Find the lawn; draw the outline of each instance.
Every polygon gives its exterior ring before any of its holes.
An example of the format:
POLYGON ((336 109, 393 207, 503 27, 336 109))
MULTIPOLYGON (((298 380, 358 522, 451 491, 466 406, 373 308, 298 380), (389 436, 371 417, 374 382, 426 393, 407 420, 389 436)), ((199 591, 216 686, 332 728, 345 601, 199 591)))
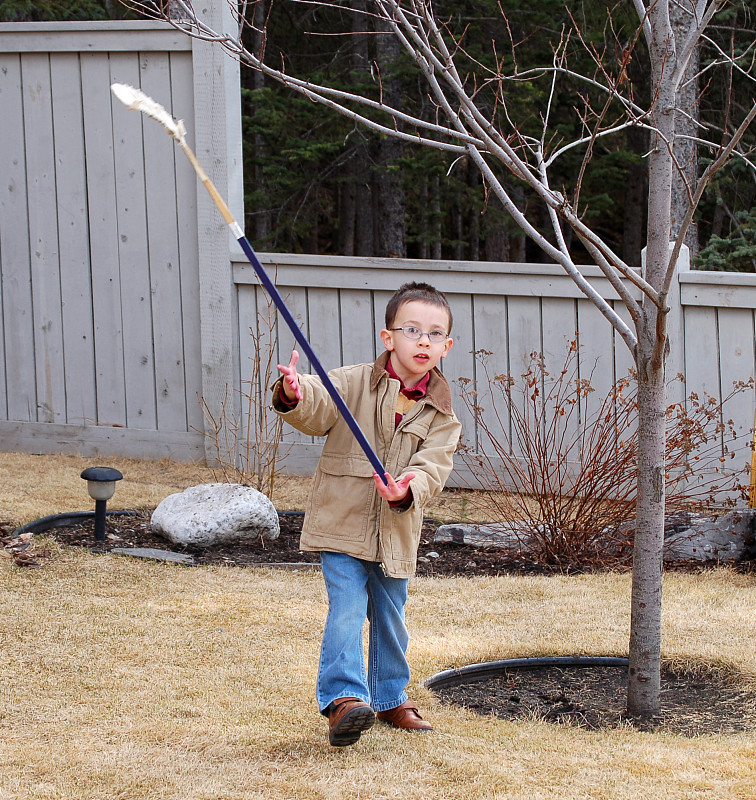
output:
MULTIPOLYGON (((41 569, 21 569, 0 558, 0 600, 5 611, 0 622, 2 689, 0 704, 0 798, 228 800, 255 798, 294 800, 317 798, 634 798, 753 798, 756 781, 756 733, 692 738, 627 729, 593 732, 530 720, 515 723, 486 718, 441 703, 419 683, 439 670, 483 660, 532 655, 626 655, 629 619, 629 574, 413 580, 406 614, 413 635, 409 655, 414 677, 411 692, 437 728, 431 735, 405 734, 378 724, 352 748, 332 749, 312 697, 320 634, 327 606, 319 574, 208 567, 191 568, 86 552, 40 538, 33 548, 48 552, 41 569)), ((664 653, 670 661, 734 668, 756 686, 756 646, 753 635, 756 578, 720 568, 700 575, 670 574, 665 578, 664 653)), ((62 508, 61 493, 41 480, 52 457, 38 457, 35 516, 90 507, 86 499, 62 508)), ((152 504, 164 488, 146 480, 142 494, 125 480, 119 490, 127 507, 152 504)), ((58 461, 52 472, 74 470, 77 493, 79 461, 58 461)), ((20 465, 3 456, 1 472, 15 473, 20 465)), ((164 479, 178 490, 183 479, 175 474, 164 479)), ((134 461, 129 467, 146 474, 149 468, 134 461)))

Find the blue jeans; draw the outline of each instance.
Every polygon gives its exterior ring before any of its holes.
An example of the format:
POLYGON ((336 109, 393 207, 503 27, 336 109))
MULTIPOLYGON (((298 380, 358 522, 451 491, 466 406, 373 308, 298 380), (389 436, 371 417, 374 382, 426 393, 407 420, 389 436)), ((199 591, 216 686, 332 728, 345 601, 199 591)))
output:
POLYGON ((330 703, 341 697, 356 697, 372 706, 375 711, 384 711, 402 704, 408 698, 405 690, 410 678, 410 670, 405 656, 409 638, 405 623, 404 607, 407 599, 408 580, 387 577, 378 562, 364 561, 342 553, 321 552, 322 571, 327 590, 329 607, 322 641, 316 691, 316 697, 320 711, 325 714, 330 703), (367 618, 369 626, 368 665, 366 674, 364 659, 362 629, 367 618))

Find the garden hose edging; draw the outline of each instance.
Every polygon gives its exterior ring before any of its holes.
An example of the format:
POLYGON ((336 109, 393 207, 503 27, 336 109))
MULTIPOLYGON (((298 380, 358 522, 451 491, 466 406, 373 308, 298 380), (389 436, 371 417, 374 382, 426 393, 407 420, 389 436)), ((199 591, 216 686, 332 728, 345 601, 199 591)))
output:
MULTIPOLYGON (((23 526, 18 528, 11 533, 11 537, 17 537, 24 533, 38 534, 50 529, 59 527, 63 527, 76 524, 87 519, 94 518, 96 511, 85 511, 81 512, 71 512, 47 516, 33 521, 23 526)), ((106 516, 124 516, 128 515, 133 516, 138 515, 140 512, 136 510, 113 510, 111 511, 106 511, 106 516)))
POLYGON ((532 670, 553 667, 628 667, 629 659, 624 657, 595 656, 591 657, 573 656, 552 656, 550 657, 536 657, 516 658, 477 663, 436 673, 422 682, 423 687, 433 690, 456 686, 497 677, 509 670, 532 670))

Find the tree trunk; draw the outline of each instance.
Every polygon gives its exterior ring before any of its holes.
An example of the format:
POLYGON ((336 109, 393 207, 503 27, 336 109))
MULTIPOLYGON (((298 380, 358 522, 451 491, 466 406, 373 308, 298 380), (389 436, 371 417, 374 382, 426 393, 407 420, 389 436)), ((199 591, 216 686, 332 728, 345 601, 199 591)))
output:
MULTIPOLYGON (((346 163, 340 193, 338 251, 341 255, 351 255, 364 256, 373 254, 372 194, 370 187, 370 178, 372 166, 367 135, 359 129, 349 135, 353 153, 346 163)), ((350 70, 357 85, 370 79, 368 37, 365 31, 366 23, 366 0, 351 0, 351 7, 357 12, 352 17, 352 35, 350 39, 350 70)))
POLYGON ((506 228, 503 220, 496 215, 492 215, 489 211, 484 219, 485 243, 485 257, 486 261, 495 262, 503 262, 509 260, 509 243, 506 228))
MULTIPOLYGON (((646 209, 646 200, 648 192, 646 165, 641 161, 632 165, 629 170, 627 187, 625 193, 625 203, 623 225, 622 258, 630 267, 641 267, 641 254, 644 244, 644 240, 646 209)), ((641 156, 647 151, 647 135, 645 131, 639 128, 630 128, 627 133, 629 146, 633 153, 641 156)))
MULTIPOLYGON (((641 322, 637 325, 638 343, 635 357, 638 374, 638 483, 631 608, 631 633, 629 645, 628 715, 640 719, 654 718, 660 711, 662 553, 665 510, 664 474, 666 391, 665 386, 666 318, 649 299, 644 297, 641 322)), ((665 142, 674 141, 675 119, 675 89, 671 79, 675 67, 668 56, 671 31, 666 2, 652 6, 649 15, 652 33, 651 49, 652 83, 657 93, 651 116, 652 124, 658 132, 650 141, 649 168, 648 244, 646 254, 645 279, 658 291, 662 287, 668 268, 671 212, 670 208, 673 162, 665 142)))
MULTIPOLYGON (((257 132, 254 137, 254 156, 253 177, 254 185, 261 191, 265 191, 266 179, 262 165, 266 159, 266 146, 264 137, 257 132)), ((259 210, 254 216, 254 240, 262 241, 269 237, 273 229, 273 222, 271 210, 259 210)), ((262 38, 259 32, 263 29, 267 10, 267 3, 263 1, 256 4, 254 11, 252 35, 252 47, 254 52, 258 52, 262 42, 262 38)), ((253 90, 259 90, 265 88, 265 77, 261 72, 252 71, 253 90)))
POLYGON ((464 260, 464 235, 463 212, 460 205, 454 204, 452 208, 452 215, 454 235, 454 252, 453 256, 454 260, 459 261, 464 260))
POLYGON ((429 204, 430 212, 431 258, 439 261, 442 257, 442 235, 441 214, 440 191, 440 181, 438 175, 433 175, 430 185, 430 200, 429 204))
MULTIPOLYGON (((375 168, 373 173, 374 227, 374 240, 377 247, 376 255, 383 257, 402 257, 406 256, 405 241, 405 200, 399 164, 404 152, 403 143, 398 139, 387 137, 374 137, 375 168)), ((380 72, 384 102, 393 107, 400 109, 402 105, 401 83, 397 75, 397 67, 402 50, 400 41, 389 32, 388 26, 381 21, 376 21, 378 33, 375 39, 376 59, 380 72)))
MULTIPOLYGON (((337 254, 345 256, 351 256, 355 254, 355 241, 356 199, 355 183, 350 180, 343 180, 338 185, 338 205, 339 225, 337 235, 337 254)), ((351 175, 351 163, 353 159, 349 159, 344 167, 344 174, 351 175)))
MULTIPOLYGON (((480 211, 473 203, 468 212, 469 250, 468 259, 475 261, 480 260, 480 211)), ((480 175, 477 169, 466 159, 467 176, 467 181, 468 185, 474 188, 476 192, 480 192, 480 175)))
POLYGON ((664 457, 665 448, 666 396, 664 369, 651 368, 648 355, 639 357, 638 393, 639 419, 638 454, 638 494, 635 538, 633 552, 633 570, 627 704, 628 715, 637 719, 648 719, 659 715, 660 709, 661 608, 662 580, 662 557, 665 504, 664 457))

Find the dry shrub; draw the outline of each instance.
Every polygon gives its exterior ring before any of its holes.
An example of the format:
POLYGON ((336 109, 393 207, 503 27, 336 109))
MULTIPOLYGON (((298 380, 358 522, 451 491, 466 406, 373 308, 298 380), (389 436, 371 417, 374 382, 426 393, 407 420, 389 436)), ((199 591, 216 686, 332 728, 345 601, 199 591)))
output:
POLYGON ((242 390, 230 390, 227 385, 221 410, 215 415, 203 398, 200 402, 205 420, 204 434, 209 439, 214 456, 212 465, 218 480, 251 486, 273 499, 278 470, 288 450, 282 451, 283 420, 271 411, 267 389, 274 381, 277 348, 275 306, 268 297, 265 309, 258 312, 255 328, 249 328, 252 342, 251 379, 241 382, 242 390))
MULTIPOLYGON (((569 568, 605 565, 626 559, 630 550, 629 532, 634 515, 637 485, 638 405, 633 375, 618 380, 604 397, 595 399, 591 378, 580 375, 577 343, 572 341, 563 366, 555 375, 548 371, 542 354, 532 353, 527 371, 517 378, 504 374, 491 375, 488 368, 489 351, 476 351, 483 392, 468 379, 460 379, 461 395, 477 426, 478 445, 462 444, 461 457, 483 491, 473 494, 474 501, 490 520, 519 529, 522 549, 537 562, 569 568)), ((747 444, 740 441, 733 422, 724 417, 724 407, 732 397, 753 387, 753 380, 738 382, 723 400, 691 393, 685 403, 673 403, 667 408, 666 477, 667 508, 674 510, 730 505, 747 490, 742 481, 747 444)))

